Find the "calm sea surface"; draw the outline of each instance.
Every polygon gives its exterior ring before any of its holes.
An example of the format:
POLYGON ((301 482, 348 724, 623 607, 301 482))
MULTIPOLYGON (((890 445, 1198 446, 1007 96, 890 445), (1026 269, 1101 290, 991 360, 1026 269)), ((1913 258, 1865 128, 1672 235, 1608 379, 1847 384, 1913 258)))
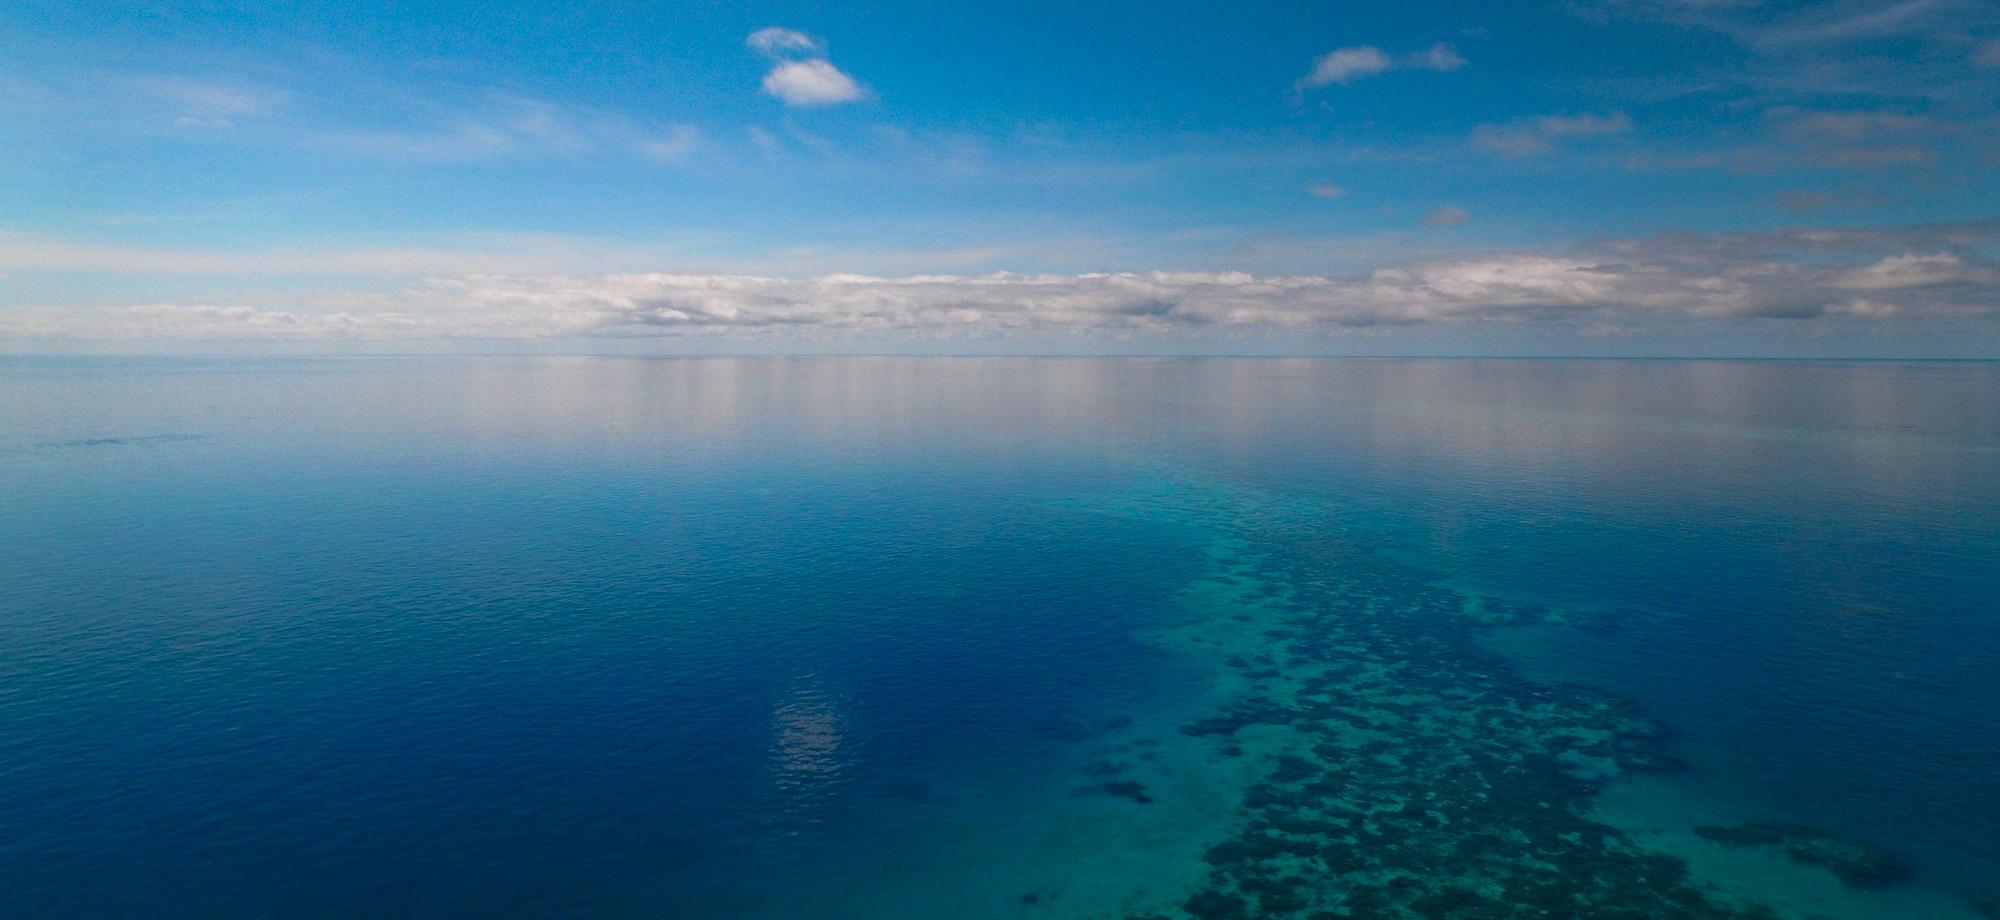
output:
POLYGON ((6 916, 1307 917, 1937 917, 1999 916, 2000 762, 2000 364, 1091 359, 11 359, 0 359, 0 904, 6 916))

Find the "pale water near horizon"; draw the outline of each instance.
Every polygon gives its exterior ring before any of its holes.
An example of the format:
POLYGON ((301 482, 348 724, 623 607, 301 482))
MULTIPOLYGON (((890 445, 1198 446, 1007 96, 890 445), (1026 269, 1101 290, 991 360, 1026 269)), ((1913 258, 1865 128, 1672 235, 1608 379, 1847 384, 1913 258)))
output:
POLYGON ((0 901, 9 916, 508 915, 723 917, 1981 917, 2000 906, 2000 363, 1224 359, 604 358, 0 359, 0 901))

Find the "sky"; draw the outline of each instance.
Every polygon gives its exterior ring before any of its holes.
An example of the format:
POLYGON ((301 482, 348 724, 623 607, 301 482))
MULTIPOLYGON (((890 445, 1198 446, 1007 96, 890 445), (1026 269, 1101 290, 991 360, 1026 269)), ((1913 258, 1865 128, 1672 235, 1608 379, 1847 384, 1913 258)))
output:
POLYGON ((16 0, 0 7, 0 353, 1053 353, 2000 357, 2000 4, 1989 0, 1558 0, 1554 2, 1045 4, 512 2, 232 2, 16 0))

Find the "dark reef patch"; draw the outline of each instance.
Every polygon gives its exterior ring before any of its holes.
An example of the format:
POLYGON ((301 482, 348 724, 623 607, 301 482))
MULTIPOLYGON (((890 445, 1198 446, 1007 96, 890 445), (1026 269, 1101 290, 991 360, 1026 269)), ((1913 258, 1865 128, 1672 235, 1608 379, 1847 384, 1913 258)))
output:
POLYGON ((1768 822, 1748 822, 1731 826, 1700 826, 1694 832, 1704 839, 1731 845, 1776 849, 1799 863, 1828 869, 1848 885, 1869 888, 1886 887, 1902 880, 1908 871, 1899 858, 1882 848, 1817 828, 1800 825, 1768 822))
POLYGON ((1097 796, 1127 799, 1140 804, 1151 804, 1155 801, 1142 783, 1131 780, 1109 780, 1076 788, 1072 794, 1079 796, 1097 796))
POLYGON ((1084 765, 1080 770, 1084 775, 1095 778, 1109 777, 1122 775, 1130 769, 1130 764, 1105 760, 1096 760, 1084 765))

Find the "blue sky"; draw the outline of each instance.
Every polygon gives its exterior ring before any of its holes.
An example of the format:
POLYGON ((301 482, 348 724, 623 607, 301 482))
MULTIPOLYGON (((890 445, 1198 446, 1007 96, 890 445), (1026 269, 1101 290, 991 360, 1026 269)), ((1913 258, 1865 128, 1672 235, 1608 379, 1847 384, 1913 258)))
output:
POLYGON ((1554 3, 1049 5, 590 3, 28 3, 0 12, 0 351, 965 351, 1996 356, 1999 352, 2000 5, 1962 0, 1798 4, 1731 0, 1578 0, 1554 3))

